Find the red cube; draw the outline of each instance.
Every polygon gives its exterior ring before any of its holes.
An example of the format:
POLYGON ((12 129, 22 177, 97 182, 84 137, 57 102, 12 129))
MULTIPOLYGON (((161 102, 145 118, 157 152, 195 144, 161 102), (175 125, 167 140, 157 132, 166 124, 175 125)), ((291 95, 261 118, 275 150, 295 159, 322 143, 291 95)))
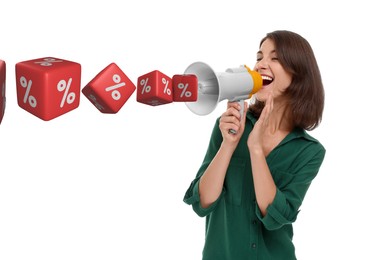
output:
POLYGON ((0 125, 1 123, 5 112, 6 98, 5 94, 6 86, 6 63, 2 60, 0 60, 0 100, 0 125))
POLYGON ((56 58, 48 57, 20 62, 16 64, 16 85, 18 106, 43 120, 47 121, 57 117, 75 109, 79 106, 80 98, 81 66, 79 63, 56 58))
POLYGON ((136 87, 134 84, 115 63, 111 63, 94 77, 82 90, 82 92, 94 105, 100 112, 105 113, 117 113, 130 97, 136 89, 136 87))
POLYGON ((137 100, 138 102, 154 106, 165 104, 173 102, 172 89, 172 82, 171 78, 159 71, 156 70, 149 73, 143 75, 138 78, 137 95, 137 100))
POLYGON ((196 75, 192 74, 184 74, 180 75, 174 75, 172 79, 173 87, 173 101, 178 102, 192 102, 197 101, 198 95, 198 80, 196 75))

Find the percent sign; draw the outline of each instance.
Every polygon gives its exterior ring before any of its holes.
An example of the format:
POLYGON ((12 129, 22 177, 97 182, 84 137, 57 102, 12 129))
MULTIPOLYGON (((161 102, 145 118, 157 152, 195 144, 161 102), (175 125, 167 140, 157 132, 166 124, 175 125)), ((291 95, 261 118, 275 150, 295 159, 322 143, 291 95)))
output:
POLYGON ((46 58, 44 59, 42 60, 44 61, 35 62, 36 64, 40 64, 42 66, 50 66, 55 62, 62 62, 62 60, 57 60, 53 58, 46 58))
POLYGON ((117 89, 126 85, 126 83, 125 82, 121 82, 121 78, 118 74, 114 74, 113 77, 113 82, 118 84, 111 86, 110 86, 105 89, 106 92, 112 91, 111 95, 114 100, 119 100, 121 98, 121 94, 120 93, 117 89))
POLYGON ((171 92, 169 88, 168 87, 169 81, 164 78, 162 78, 162 83, 165 84, 164 93, 167 93, 170 97, 171 93, 171 92))
POLYGON ((20 83, 23 88, 27 88, 26 89, 24 96, 23 101, 25 104, 28 100, 29 105, 34 108, 37 106, 37 102, 36 98, 30 95, 30 92, 32 84, 32 80, 27 81, 27 79, 23 76, 21 77, 20 78, 20 83))
POLYGON ((143 79, 140 81, 140 85, 143 87, 142 90, 141 94, 148 93, 151 91, 151 86, 147 85, 148 83, 149 78, 145 78, 147 79, 143 79))
POLYGON ((97 107, 100 111, 104 110, 104 107, 98 103, 98 102, 95 95, 91 94, 89 96, 90 100, 92 100, 96 108, 97 107))
POLYGON ((193 94, 189 91, 187 91, 188 85, 188 83, 184 85, 185 84, 181 83, 179 84, 178 85, 178 89, 181 89, 182 91, 180 95, 181 99, 184 95, 185 96, 188 98, 190 98, 192 95, 193 94))
POLYGON ((62 97, 60 105, 61 109, 64 105, 65 101, 69 104, 73 103, 75 99, 75 95, 76 96, 74 92, 69 93, 70 85, 71 87, 72 78, 69 78, 67 84, 65 80, 60 80, 57 85, 57 90, 60 92, 64 91, 63 97, 62 97))

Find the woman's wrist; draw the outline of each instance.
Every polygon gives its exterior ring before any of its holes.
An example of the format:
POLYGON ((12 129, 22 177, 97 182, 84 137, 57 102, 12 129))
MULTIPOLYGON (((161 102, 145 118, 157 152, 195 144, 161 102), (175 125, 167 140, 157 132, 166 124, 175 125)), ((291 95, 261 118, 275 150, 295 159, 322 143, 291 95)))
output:
POLYGON ((264 154, 264 152, 262 148, 257 146, 248 146, 248 149, 251 155, 254 156, 263 156, 264 154))
POLYGON ((235 150, 237 146, 238 143, 229 142, 225 141, 223 141, 220 148, 222 150, 224 150, 232 154, 235 150))

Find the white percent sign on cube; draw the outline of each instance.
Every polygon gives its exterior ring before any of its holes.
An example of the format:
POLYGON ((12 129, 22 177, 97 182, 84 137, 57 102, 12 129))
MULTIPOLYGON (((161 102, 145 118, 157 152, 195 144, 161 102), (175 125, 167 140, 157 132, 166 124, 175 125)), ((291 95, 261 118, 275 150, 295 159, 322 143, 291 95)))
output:
POLYGON ((167 80, 164 78, 162 78, 162 82, 165 86, 164 91, 164 93, 168 94, 170 97, 171 93, 171 92, 169 88, 168 89, 169 80, 167 80))
POLYGON ((141 94, 148 93, 151 91, 151 87, 152 86, 148 85, 148 82, 149 78, 145 78, 147 79, 142 79, 140 82, 140 86, 142 86, 142 89, 141 94))
POLYGON ((62 62, 62 60, 57 60, 53 58, 47 58, 43 59, 43 61, 39 61, 34 63, 39 64, 42 66, 52 66, 54 62, 55 63, 58 62, 62 62))
POLYGON ((95 95, 91 94, 89 95, 89 99, 93 101, 93 103, 97 109, 101 111, 104 110, 104 107, 100 104, 99 103, 97 100, 95 95))
POLYGON ((34 108, 37 106, 37 101, 35 97, 30 95, 30 91, 32 86, 32 80, 29 80, 29 81, 23 76, 21 76, 20 79, 20 83, 23 88, 27 88, 26 89, 24 96, 23 101, 25 104, 28 100, 29 105, 34 108))
POLYGON ((68 82, 67 82, 64 80, 60 80, 57 85, 57 89, 59 92, 63 92, 64 91, 63 97, 62 97, 60 105, 61 109, 64 106, 65 102, 69 104, 73 103, 75 99, 75 95, 76 96, 74 92, 69 93, 70 85, 71 87, 72 78, 69 78, 68 82))
POLYGON ((111 86, 110 86, 105 89, 106 92, 112 91, 111 94, 113 99, 115 100, 119 100, 121 98, 121 94, 120 93, 117 89, 126 85, 126 83, 125 82, 121 82, 121 78, 118 74, 114 74, 113 77, 113 82, 118 84, 111 86))
POLYGON ((182 91, 180 95, 181 99, 184 96, 188 97, 188 98, 192 96, 192 93, 189 91, 187 91, 188 85, 189 84, 185 84, 181 83, 179 84, 178 85, 178 89, 182 90, 182 91))

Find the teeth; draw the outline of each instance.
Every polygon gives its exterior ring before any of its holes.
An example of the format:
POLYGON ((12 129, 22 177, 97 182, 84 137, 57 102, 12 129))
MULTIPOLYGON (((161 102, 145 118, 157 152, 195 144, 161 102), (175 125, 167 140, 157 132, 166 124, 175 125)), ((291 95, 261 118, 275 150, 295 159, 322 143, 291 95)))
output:
POLYGON ((270 77, 265 75, 262 75, 262 79, 265 80, 273 81, 272 80, 274 79, 270 77))

